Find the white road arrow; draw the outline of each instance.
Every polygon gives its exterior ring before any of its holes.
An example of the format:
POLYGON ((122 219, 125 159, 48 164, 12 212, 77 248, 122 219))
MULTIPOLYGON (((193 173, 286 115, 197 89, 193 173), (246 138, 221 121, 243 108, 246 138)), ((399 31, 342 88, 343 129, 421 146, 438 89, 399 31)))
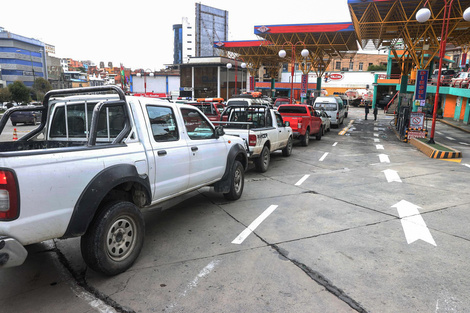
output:
POLYGON ((376 149, 380 150, 384 150, 384 146, 382 145, 376 145, 376 149))
POLYGON ((408 245, 420 239, 435 246, 437 246, 424 220, 420 214, 418 210, 419 206, 417 206, 405 200, 401 200, 400 202, 392 206, 393 207, 397 208, 398 213, 401 220, 402 225, 408 245))
POLYGON ((389 169, 382 171, 385 175, 388 182, 402 182, 399 176, 397 171, 389 169))
POLYGON ((382 163, 390 163, 390 161, 388 155, 384 154, 380 154, 379 156, 381 164, 382 163))

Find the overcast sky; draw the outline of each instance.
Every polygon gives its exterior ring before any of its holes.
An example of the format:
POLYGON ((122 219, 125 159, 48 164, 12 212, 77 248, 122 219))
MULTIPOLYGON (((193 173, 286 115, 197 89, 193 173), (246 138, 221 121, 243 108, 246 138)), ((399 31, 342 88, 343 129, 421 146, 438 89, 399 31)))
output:
MULTIPOLYGON (((194 24, 195 0, 134 0, 130 1, 88 0, 73 2, 58 0, 25 0, 19 1, 5 0, 0 11, 0 27, 15 34, 38 39, 45 43, 55 46, 56 52, 55 56, 61 58, 71 58, 77 60, 90 60, 99 65, 100 60, 106 62, 112 61, 116 67, 121 63, 133 69, 142 68, 158 70, 173 62, 173 38, 172 25, 181 23, 183 17, 189 17, 194 24)), ((229 11, 229 40, 253 40, 258 38, 253 34, 255 25, 292 24, 324 23, 329 22, 350 22, 351 18, 347 6, 347 0, 268 0, 264 1, 254 0, 223 1, 218 0, 204 0, 202 4, 229 11)))

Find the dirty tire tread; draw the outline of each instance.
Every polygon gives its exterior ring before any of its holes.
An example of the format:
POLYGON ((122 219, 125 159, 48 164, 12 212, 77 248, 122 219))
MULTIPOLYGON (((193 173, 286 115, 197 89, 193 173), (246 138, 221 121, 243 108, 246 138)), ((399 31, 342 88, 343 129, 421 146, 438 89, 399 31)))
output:
POLYGON ((223 194, 226 199, 231 201, 238 200, 241 196, 243 192, 244 184, 244 168, 240 161, 236 160, 235 161, 232 166, 231 170, 231 174, 230 191, 227 193, 223 194), (239 186, 237 189, 237 181, 238 177, 240 179, 239 182, 239 186))

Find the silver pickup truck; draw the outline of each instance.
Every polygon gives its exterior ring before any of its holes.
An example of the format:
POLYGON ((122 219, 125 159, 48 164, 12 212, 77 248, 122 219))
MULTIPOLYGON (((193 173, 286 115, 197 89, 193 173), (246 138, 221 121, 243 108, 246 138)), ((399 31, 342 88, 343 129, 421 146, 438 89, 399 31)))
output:
POLYGON ((16 140, 0 142, 0 268, 21 265, 28 254, 24 246, 55 238, 81 237, 82 256, 90 268, 107 275, 115 275, 128 269, 138 257, 144 241, 144 221, 141 210, 160 206, 164 202, 204 186, 211 186, 231 201, 241 197, 244 185, 244 173, 248 163, 245 142, 240 138, 225 135, 222 127, 215 127, 196 107, 171 103, 165 100, 126 96, 118 87, 92 87, 48 92, 42 106, 13 108, 5 112, 0 122, 0 136, 13 113, 22 110, 33 110, 42 112, 40 123, 33 130, 16 140))

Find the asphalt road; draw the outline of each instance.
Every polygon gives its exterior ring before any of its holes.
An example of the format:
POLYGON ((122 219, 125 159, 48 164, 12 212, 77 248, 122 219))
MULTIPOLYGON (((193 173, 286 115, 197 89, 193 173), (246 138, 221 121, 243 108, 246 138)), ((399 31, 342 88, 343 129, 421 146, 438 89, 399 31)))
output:
POLYGON ((468 135, 442 124, 437 123, 436 141, 448 140, 452 146, 458 145, 464 156, 460 163, 428 158, 411 145, 400 142, 390 128, 391 117, 380 115, 378 121, 364 120, 363 108, 352 108, 343 128, 333 129, 319 141, 312 139, 308 147, 295 146, 291 157, 282 157, 281 153, 272 156, 270 169, 262 175, 251 169, 246 173, 245 191, 241 199, 235 202, 226 202, 223 197, 206 189, 194 193, 170 209, 162 212, 146 211, 146 240, 140 257, 131 269, 116 277, 105 277, 87 269, 81 258, 78 239, 50 241, 28 247, 29 256, 24 266, 0 270, 0 312, 9 312, 349 312, 470 312, 470 275, 468 269, 470 254, 469 213, 470 195, 467 191, 470 171, 470 146, 458 142, 470 143, 468 135))

